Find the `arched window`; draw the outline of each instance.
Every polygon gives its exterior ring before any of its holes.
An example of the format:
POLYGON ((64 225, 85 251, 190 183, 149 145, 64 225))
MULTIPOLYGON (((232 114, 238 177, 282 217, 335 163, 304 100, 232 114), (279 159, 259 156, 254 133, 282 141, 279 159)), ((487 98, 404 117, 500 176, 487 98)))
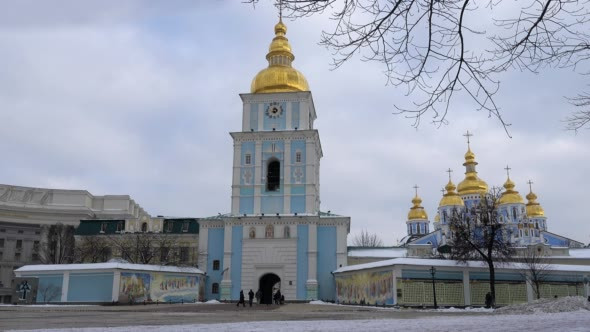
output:
POLYGON ((265 238, 273 238, 274 236, 274 229, 272 225, 267 225, 265 229, 265 238))
POLYGON ((517 219, 517 208, 515 207, 514 206, 512 210, 513 214, 513 220, 516 221, 517 219))
POLYGON ((254 239, 256 236, 256 234, 255 227, 251 227, 249 231, 249 237, 250 239, 254 239))
POLYGON ((267 186, 266 187, 267 191, 278 191, 280 186, 280 162, 276 159, 269 162, 267 168, 267 174, 266 178, 267 182, 267 186))
POLYGON ((219 292, 219 284, 217 283, 213 283, 212 286, 212 294, 218 294, 219 292))
POLYGON ((146 222, 143 222, 141 226, 141 231, 143 232, 147 232, 148 228, 148 226, 146 222))
POLYGON ((290 228, 289 226, 285 226, 284 229, 284 238, 290 238, 290 228))
POLYGON ((220 268, 220 261, 218 260, 214 260, 213 263, 213 270, 219 270, 220 268))
POLYGON ((302 156, 300 151, 297 151, 296 153, 295 162, 297 163, 301 163, 301 158, 302 156))

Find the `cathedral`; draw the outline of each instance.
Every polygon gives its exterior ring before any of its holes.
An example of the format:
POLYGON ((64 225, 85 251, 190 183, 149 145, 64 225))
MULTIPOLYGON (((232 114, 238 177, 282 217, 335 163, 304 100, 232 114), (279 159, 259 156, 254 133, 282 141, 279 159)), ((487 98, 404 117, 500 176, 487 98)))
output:
POLYGON ((347 235, 350 229, 350 218, 320 211, 320 160, 323 154, 318 131, 314 127, 316 113, 311 92, 303 74, 291 66, 295 58, 286 35, 287 28, 281 20, 274 28, 275 33, 266 56, 269 65, 253 78, 250 93, 240 94, 243 104, 241 131, 230 133, 234 143, 232 177, 231 213, 200 220, 200 268, 207 274, 205 290, 208 299, 238 300, 240 291, 261 290, 262 303, 270 303, 274 288, 279 288, 287 300, 308 300, 315 299, 334 300, 335 286, 332 271, 347 264, 347 235))
MULTIPOLYGON (((482 196, 487 194, 489 189, 487 183, 479 177, 476 168, 477 163, 474 154, 471 149, 469 137, 473 135, 468 132, 464 135, 468 138, 468 148, 464 157, 465 177, 457 186, 452 182, 451 175, 452 170, 448 169, 449 177, 433 223, 433 232, 429 231, 429 220, 427 214, 421 205, 422 201, 417 192, 412 200, 413 205, 409 211, 406 223, 408 235, 404 241, 409 248, 420 246, 424 252, 424 246, 428 246, 429 252, 435 253, 436 249, 445 245, 450 234, 449 225, 451 216, 455 213, 460 213, 471 210, 478 205, 482 196)), ((527 202, 525 203, 520 193, 515 189, 516 185, 511 179, 509 173, 510 169, 507 165, 505 169, 507 173, 507 178, 503 186, 503 190, 497 202, 497 210, 499 222, 505 224, 510 235, 510 239, 514 246, 519 247, 541 244, 551 247, 562 247, 577 248, 584 247, 583 243, 549 232, 547 226, 547 220, 543 208, 537 200, 537 196, 532 190, 532 181, 528 181, 530 191, 526 196, 527 202)))

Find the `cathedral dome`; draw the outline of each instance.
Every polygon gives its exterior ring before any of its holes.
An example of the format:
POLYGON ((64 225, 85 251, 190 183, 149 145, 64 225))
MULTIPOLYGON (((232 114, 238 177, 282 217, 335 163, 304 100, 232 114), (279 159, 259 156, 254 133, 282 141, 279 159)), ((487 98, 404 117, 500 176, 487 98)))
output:
POLYGON ((291 64, 295 57, 292 52, 288 39, 285 37, 287 29, 283 22, 279 21, 275 26, 275 36, 270 44, 269 51, 266 57, 269 63, 268 67, 260 71, 253 79, 251 85, 251 93, 265 93, 286 92, 309 91, 309 87, 306 79, 302 73, 292 67, 291 64))
POLYGON ((528 217, 545 217, 544 210, 538 202, 536 202, 537 196, 531 190, 529 194, 526 195, 528 202, 526 205, 526 213, 528 217))
POLYGON ((463 165, 466 167, 465 179, 459 183, 457 189, 459 195, 476 194, 486 194, 488 190, 488 186, 487 183, 479 178, 475 169, 475 166, 478 164, 475 160, 475 155, 469 148, 465 155, 465 161, 463 165))
POLYGON ((428 217, 424 209, 421 205, 422 200, 421 199, 421 198, 416 195, 412 200, 413 206, 410 210, 408 214, 408 220, 426 220, 429 218, 428 217))
POLYGON ((464 204, 463 200, 455 191, 456 188, 454 184, 453 184, 450 179, 448 183, 445 187, 446 191, 447 191, 443 196, 441 200, 440 199, 439 207, 448 206, 464 206, 464 204))
POLYGON ((518 193, 519 192, 514 190, 515 186, 514 182, 509 178, 505 182, 504 186, 505 190, 502 194, 498 202, 500 204, 498 205, 511 204, 523 204, 524 202, 522 196, 518 193))

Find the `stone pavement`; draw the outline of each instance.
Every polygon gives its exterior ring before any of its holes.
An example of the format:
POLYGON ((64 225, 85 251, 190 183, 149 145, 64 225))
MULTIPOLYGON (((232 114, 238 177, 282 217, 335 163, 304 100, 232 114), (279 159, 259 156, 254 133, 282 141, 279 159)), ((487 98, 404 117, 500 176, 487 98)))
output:
POLYGON ((282 306, 270 305, 255 305, 251 308, 247 306, 238 308, 235 304, 183 304, 161 305, 107 306, 0 306, 0 330, 21 329, 103 327, 147 325, 161 325, 240 322, 251 321, 321 320, 362 320, 395 318, 400 319, 418 318, 423 317, 458 315, 482 315, 482 313, 475 313, 437 312, 406 309, 400 310, 366 307, 325 305, 315 305, 303 303, 290 303, 282 306))

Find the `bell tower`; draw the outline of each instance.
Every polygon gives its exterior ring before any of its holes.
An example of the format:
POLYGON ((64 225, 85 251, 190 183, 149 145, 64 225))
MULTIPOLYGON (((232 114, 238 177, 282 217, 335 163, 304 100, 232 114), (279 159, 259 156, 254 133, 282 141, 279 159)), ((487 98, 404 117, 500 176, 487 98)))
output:
POLYGON ((232 215, 318 214, 319 210, 319 168, 322 151, 318 132, 313 125, 316 115, 312 97, 307 81, 301 72, 291 66, 295 57, 286 36, 287 29, 281 20, 274 26, 275 34, 266 56, 268 67, 260 71, 253 79, 250 93, 240 95, 243 102, 242 131, 231 133, 234 143, 233 173, 232 182, 232 215))

